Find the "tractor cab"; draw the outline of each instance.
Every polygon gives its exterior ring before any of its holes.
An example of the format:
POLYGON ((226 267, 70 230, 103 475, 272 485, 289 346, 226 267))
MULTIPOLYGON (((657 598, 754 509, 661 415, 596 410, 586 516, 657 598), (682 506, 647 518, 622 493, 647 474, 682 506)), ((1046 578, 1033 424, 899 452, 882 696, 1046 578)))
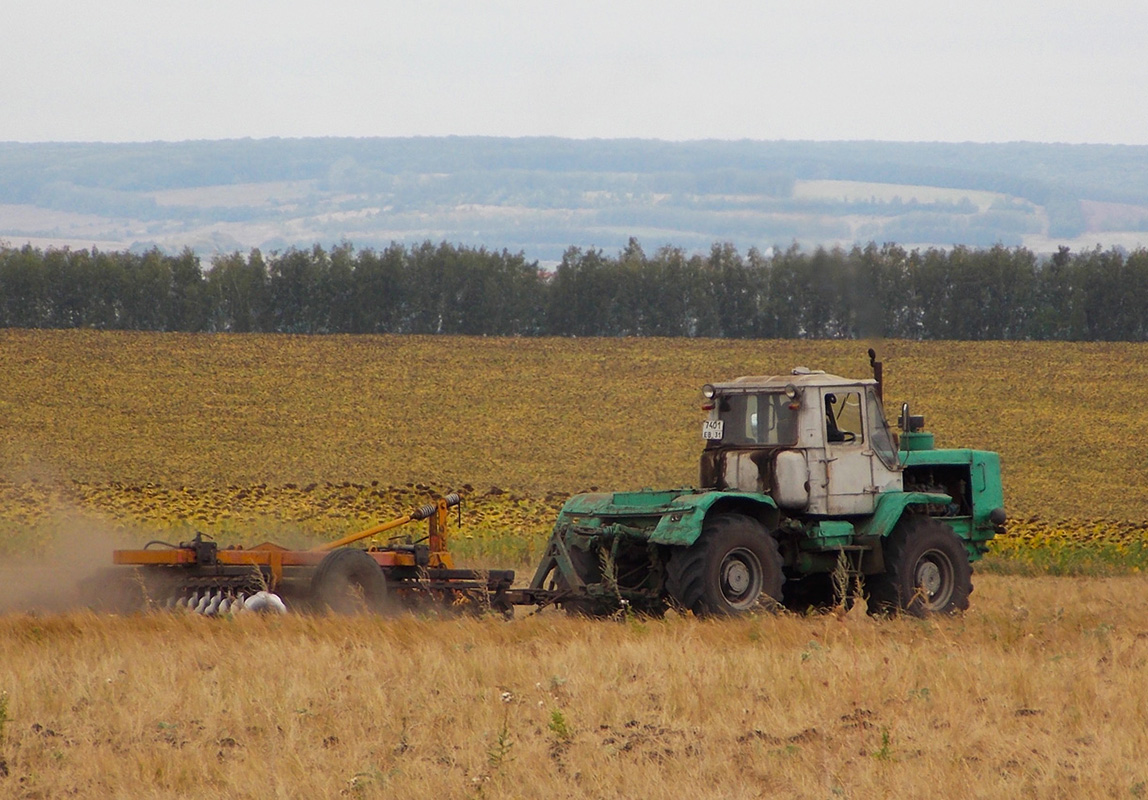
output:
POLYGON ((878 381, 848 379, 799 366, 787 375, 738 378, 727 383, 709 384, 702 388, 709 414, 702 431, 706 444, 700 461, 702 487, 769 494, 781 510, 792 515, 841 516, 872 514, 880 493, 903 490, 902 467, 898 451, 884 414, 878 381))

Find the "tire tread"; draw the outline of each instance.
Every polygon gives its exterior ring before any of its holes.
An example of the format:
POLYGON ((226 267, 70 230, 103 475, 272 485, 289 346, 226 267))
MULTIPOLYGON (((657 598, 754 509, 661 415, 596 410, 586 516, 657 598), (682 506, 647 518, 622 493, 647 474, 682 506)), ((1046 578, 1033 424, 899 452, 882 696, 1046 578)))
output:
POLYGON ((935 539, 939 543, 955 544, 954 556, 958 548, 961 557, 954 562, 954 596, 949 607, 940 613, 955 613, 967 610, 972 589, 972 569, 961 541, 947 525, 933 518, 917 514, 906 514, 897 525, 884 544, 885 572, 870 579, 870 609, 877 613, 905 613, 915 616, 924 616, 928 613, 920 601, 914 599, 915 590, 911 587, 914 564, 907 554, 925 538, 935 539))

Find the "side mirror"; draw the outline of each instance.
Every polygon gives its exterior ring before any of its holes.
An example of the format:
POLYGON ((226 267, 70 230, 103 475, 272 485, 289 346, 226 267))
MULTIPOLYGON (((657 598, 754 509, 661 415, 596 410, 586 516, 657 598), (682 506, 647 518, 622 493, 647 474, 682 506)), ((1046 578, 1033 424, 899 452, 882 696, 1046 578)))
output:
POLYGON ((898 426, 901 431, 912 433, 923 431, 925 424, 925 419, 923 415, 911 415, 909 412, 909 403, 903 403, 902 405, 900 418, 898 422, 898 426))

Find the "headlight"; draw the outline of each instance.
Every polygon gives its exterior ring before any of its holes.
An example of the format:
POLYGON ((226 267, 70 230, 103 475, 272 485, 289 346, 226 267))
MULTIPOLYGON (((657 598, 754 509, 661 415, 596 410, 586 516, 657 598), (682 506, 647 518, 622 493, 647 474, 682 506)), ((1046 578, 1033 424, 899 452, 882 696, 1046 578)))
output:
POLYGON ((702 388, 702 392, 703 396, 707 399, 712 399, 716 396, 716 391, 715 387, 711 384, 705 384, 702 388))

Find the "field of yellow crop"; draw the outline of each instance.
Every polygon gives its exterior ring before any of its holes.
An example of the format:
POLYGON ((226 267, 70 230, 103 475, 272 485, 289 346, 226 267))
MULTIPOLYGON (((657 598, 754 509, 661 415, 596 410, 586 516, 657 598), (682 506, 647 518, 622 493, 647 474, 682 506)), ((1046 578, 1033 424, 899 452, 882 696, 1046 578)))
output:
POLYGON ((1147 414, 1140 389, 1148 383, 1148 347, 1136 344, 759 341, 657 339, 583 340, 362 336, 307 337, 0 330, 0 552, 34 551, 62 530, 86 526, 127 539, 200 530, 234 541, 332 536, 374 524, 441 491, 463 488, 468 496, 459 543, 463 553, 531 557, 565 496, 594 487, 682 486, 696 482, 700 384, 744 374, 777 374, 800 364, 850 376, 868 375, 865 347, 873 343, 886 365, 888 409, 908 400, 936 434, 939 445, 995 449, 1003 455, 1007 504, 1015 531, 999 543, 1000 552, 1022 552, 1035 542, 1107 542, 1135 552, 1148 533, 1148 464, 1138 444, 1147 414), (507 552, 492 541, 514 541, 507 552))

